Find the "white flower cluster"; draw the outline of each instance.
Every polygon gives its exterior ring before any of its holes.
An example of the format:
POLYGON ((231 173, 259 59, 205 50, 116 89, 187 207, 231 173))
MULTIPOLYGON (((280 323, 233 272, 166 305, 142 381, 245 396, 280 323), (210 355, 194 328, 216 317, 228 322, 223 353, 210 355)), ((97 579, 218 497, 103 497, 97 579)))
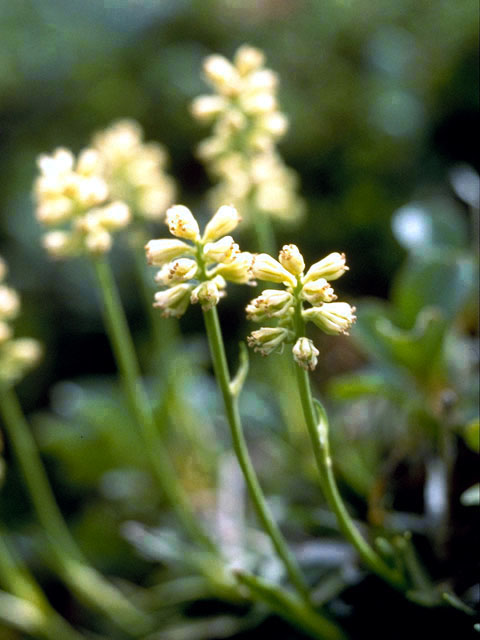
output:
POLYGON ((107 252, 113 243, 111 233, 124 227, 130 222, 130 212, 128 207, 123 201, 111 201, 108 184, 102 176, 102 161, 98 151, 88 148, 80 153, 77 160, 69 150, 59 147, 51 156, 41 155, 38 160, 40 175, 36 180, 34 188, 36 200, 36 215, 38 220, 51 230, 44 234, 42 243, 51 256, 59 258, 67 257, 83 253, 100 254, 107 252))
POLYGON ((333 253, 313 265, 304 274, 305 266, 303 257, 295 245, 285 245, 280 252, 278 261, 267 254, 259 254, 255 256, 252 266, 253 277, 264 281, 285 284, 286 290, 266 290, 259 296, 250 302, 246 309, 248 319, 258 322, 273 319, 277 322, 277 327, 264 327, 251 333, 247 340, 249 346, 263 355, 268 355, 284 344, 296 340, 292 350, 295 361, 303 368, 313 370, 316 366, 319 353, 311 340, 298 334, 299 324, 302 329, 304 321, 311 321, 326 333, 332 335, 346 333, 355 320, 355 308, 344 302, 334 302, 337 298, 329 281, 338 279, 347 269, 344 254, 333 253), (311 305, 307 310, 303 308, 305 301, 311 305))
POLYGON ((203 122, 214 122, 213 135, 200 143, 197 152, 218 184, 211 190, 211 198, 214 208, 222 202, 232 202, 245 218, 251 211, 291 220, 297 219, 303 211, 303 203, 297 194, 298 181, 295 173, 284 164, 275 147, 275 142, 285 134, 288 124, 286 116, 279 111, 276 97, 278 78, 274 72, 264 67, 264 55, 260 50, 244 44, 235 54, 233 64, 220 55, 208 56, 204 64, 204 73, 215 94, 200 96, 193 101, 191 109, 194 117, 203 122))
POLYGON ((102 162, 102 174, 107 184, 112 198, 121 200, 129 206, 133 216, 141 219, 156 220, 163 218, 166 210, 174 201, 175 193, 174 179, 164 172, 168 159, 166 151, 162 145, 154 142, 144 142, 142 128, 136 121, 124 119, 115 122, 106 129, 95 134, 92 141, 92 146, 100 155, 102 162))
POLYGON ((238 225, 240 218, 235 208, 231 206, 222 205, 207 224, 204 233, 200 235, 199 225, 191 211, 183 205, 176 205, 167 210, 166 217, 170 232, 176 239, 158 239, 149 241, 145 247, 148 263, 160 268, 155 279, 158 284, 167 287, 155 294, 154 306, 161 309, 164 316, 180 317, 186 312, 189 303, 200 303, 203 310, 208 311, 225 295, 226 280, 240 284, 252 284, 251 276, 252 254, 241 251, 229 233, 238 225))
POLYGON ((28 338, 13 338, 13 332, 10 324, 17 316, 20 310, 20 300, 15 290, 4 284, 7 269, 4 261, 0 257, 0 385, 9 385, 16 382, 31 368, 39 361, 42 352, 40 345, 36 340, 28 338))

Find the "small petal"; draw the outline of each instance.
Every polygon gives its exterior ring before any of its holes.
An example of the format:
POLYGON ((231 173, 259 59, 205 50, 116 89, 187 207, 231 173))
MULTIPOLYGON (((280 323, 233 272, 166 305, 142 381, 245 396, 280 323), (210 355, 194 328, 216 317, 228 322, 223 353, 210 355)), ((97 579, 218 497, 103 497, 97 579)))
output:
POLYGON ((194 241, 199 240, 199 226, 191 211, 185 205, 174 205, 167 210, 166 215, 166 220, 171 234, 180 238, 185 238, 194 241))
POLYGON ((207 224, 203 236, 202 241, 205 243, 212 242, 228 234, 237 227, 241 219, 237 211, 234 206, 222 205, 207 224))
POLYGON ((312 322, 326 333, 332 335, 343 333, 347 334, 349 328, 355 322, 356 318, 354 314, 355 308, 344 302, 334 302, 324 304, 320 306, 311 308, 302 312, 304 319, 312 322))
POLYGON ((254 299, 247 305, 246 310, 248 319, 253 320, 258 322, 273 317, 281 318, 290 315, 294 300, 293 296, 289 292, 281 290, 264 290, 261 295, 254 299))
POLYGON ((235 256, 239 254, 240 252, 238 244, 236 244, 231 236, 225 236, 218 241, 211 243, 207 243, 204 247, 203 252, 206 259, 207 263, 223 263, 227 264, 232 262, 235 256))
POLYGON ((200 303, 203 311, 207 311, 217 305, 219 301, 225 294, 221 287, 222 282, 221 280, 211 279, 213 280, 208 280, 202 283, 193 289, 190 300, 193 304, 200 303))
POLYGON ((265 59, 263 52, 249 45, 242 45, 236 52, 234 58, 234 63, 239 73, 243 76, 263 66, 265 59))
POLYGON ((331 285, 323 277, 316 280, 309 281, 302 287, 301 297, 313 305, 317 305, 326 302, 332 302, 337 298, 331 285))
POLYGON ((288 329, 281 327, 274 328, 270 327, 265 327, 252 332, 247 338, 247 345, 264 356, 268 355, 274 351, 287 340, 291 339, 293 333, 288 329))
POLYGON ((255 284, 252 278, 251 268, 253 260, 253 255, 248 252, 240 252, 234 256, 233 260, 229 263, 222 263, 215 269, 215 273, 221 275, 227 280, 237 284, 255 284))
POLYGON ((254 256, 252 267, 252 273, 254 277, 264 281, 282 283, 288 286, 295 287, 297 284, 297 279, 276 260, 268 254, 262 253, 254 256))
POLYGON ((288 245, 284 245, 279 255, 279 261, 283 267, 287 269, 291 273, 296 276, 300 275, 304 271, 305 267, 304 259, 297 246, 293 244, 288 245))
POLYGON ((186 254, 193 253, 193 248, 189 245, 179 240, 166 238, 168 239, 160 239, 150 240, 145 247, 146 251, 147 260, 150 265, 157 266, 162 266, 171 260, 186 254))
POLYGON ((156 293, 154 297, 155 301, 153 306, 162 310, 162 315, 165 317, 181 317, 185 312, 188 307, 190 300, 190 295, 192 290, 192 286, 187 284, 180 284, 156 293))
POLYGON ((185 282, 195 277, 198 269, 196 261, 188 258, 180 258, 163 266, 161 270, 156 274, 155 280, 157 283, 168 286, 185 282))
POLYGON ((342 276, 348 268, 345 263, 346 259, 343 253, 334 252, 318 262, 313 264, 307 272, 303 280, 304 283, 321 278, 324 278, 330 281, 335 280, 342 276))
POLYGON ((305 337, 301 337, 296 342, 292 350, 293 356, 296 363, 303 368, 306 369, 314 370, 317 364, 319 352, 316 348, 311 340, 305 337))

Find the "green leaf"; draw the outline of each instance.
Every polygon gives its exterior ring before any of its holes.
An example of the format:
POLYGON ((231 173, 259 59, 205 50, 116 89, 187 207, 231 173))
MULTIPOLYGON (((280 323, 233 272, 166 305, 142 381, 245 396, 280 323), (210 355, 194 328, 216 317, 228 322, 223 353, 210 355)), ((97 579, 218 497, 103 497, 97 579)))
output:
POLYGON ((392 301, 397 317, 398 323, 407 328, 413 325, 418 314, 427 306, 435 306, 443 312, 448 320, 453 320, 465 305, 470 296, 476 295, 476 266, 473 257, 465 252, 454 250, 432 250, 424 252, 421 256, 412 255, 398 273, 392 287, 392 301))
POLYGON ((474 451, 478 453, 480 452, 480 420, 477 416, 476 418, 470 421, 465 427, 462 435, 467 445, 474 451))

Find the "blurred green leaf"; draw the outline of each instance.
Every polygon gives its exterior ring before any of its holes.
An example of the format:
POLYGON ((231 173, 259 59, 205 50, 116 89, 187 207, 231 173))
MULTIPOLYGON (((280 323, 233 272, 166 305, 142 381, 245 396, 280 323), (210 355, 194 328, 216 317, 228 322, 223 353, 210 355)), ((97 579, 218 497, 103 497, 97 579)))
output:
POLYGON ((463 436, 465 441, 470 448, 474 451, 478 453, 480 452, 480 419, 477 417, 469 422, 465 427, 463 432, 463 436))
POLYGON ((456 250, 436 249, 424 252, 421 256, 411 255, 397 274, 392 287, 392 294, 391 298, 397 314, 397 321, 406 328, 412 327, 417 316, 424 307, 434 306, 443 312, 448 320, 453 320, 461 310, 469 297, 476 295, 476 267, 474 259, 470 254, 456 250))

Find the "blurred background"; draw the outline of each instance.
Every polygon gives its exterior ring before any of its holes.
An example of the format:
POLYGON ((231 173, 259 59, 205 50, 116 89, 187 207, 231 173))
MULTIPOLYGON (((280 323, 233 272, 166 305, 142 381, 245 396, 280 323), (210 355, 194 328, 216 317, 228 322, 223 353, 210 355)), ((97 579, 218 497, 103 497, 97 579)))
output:
MULTIPOLYGON (((364 438, 364 462, 345 457, 343 484, 359 513, 365 515, 382 455, 401 441, 403 448, 383 477, 395 480, 392 507, 403 512, 424 512, 423 498, 429 477, 423 453, 435 450, 437 406, 452 385, 440 374, 426 391, 420 383, 433 356, 427 349, 420 364, 405 354, 422 348, 404 336, 393 345, 376 334, 375 314, 380 307, 398 331, 412 331, 424 306, 440 307, 446 324, 443 332, 451 359, 458 413, 449 418, 457 435, 464 475, 455 477, 455 501, 475 481, 474 454, 463 437, 476 415, 476 298, 473 218, 478 210, 478 8, 469 0, 377 0, 107 0, 0 0, 0 254, 9 262, 9 282, 21 292, 24 312, 16 324, 17 334, 35 336, 47 346, 44 362, 18 389, 26 411, 34 415, 56 492, 97 565, 137 580, 146 571, 123 538, 116 536, 115 495, 115 476, 105 477, 119 462, 94 459, 86 443, 69 456, 69 438, 44 415, 51 403, 60 418, 71 418, 64 406, 79 398, 78 380, 99 392, 108 384, 115 368, 101 320, 91 272, 84 262, 51 263, 40 247, 31 194, 38 155, 64 145, 76 152, 88 144, 92 134, 119 118, 134 118, 143 126, 146 139, 160 141, 170 152, 170 172, 178 183, 178 201, 200 208, 209 181, 193 150, 207 132, 189 114, 189 103, 206 89, 200 67, 205 56, 217 52, 230 58, 240 43, 248 43, 265 51, 267 63, 280 77, 279 102, 290 121, 289 132, 279 146, 286 163, 298 172, 308 213, 298 226, 276 226, 279 248, 285 241, 298 244, 309 263, 332 251, 346 251, 351 270, 337 288, 358 306, 359 324, 353 341, 341 338, 321 343, 325 356, 315 377, 332 402, 332 410, 352 442, 364 438), (385 387, 394 378, 393 388, 416 398, 415 413, 411 406, 393 409, 385 387), (422 436, 401 437, 406 423, 423 428, 422 436), (354 376, 371 362, 379 364, 368 379, 354 376), (372 436, 379 442, 376 460, 369 460, 372 436), (380 436, 373 436, 372 414, 382 424, 380 436), (360 300, 369 297, 363 320, 360 300), (97 538, 111 527, 104 546, 97 538), (372 430, 365 436, 365 414, 372 430), (433 259, 420 264, 429 249, 433 259)), ((464 533, 439 563, 429 551, 428 535, 422 539, 430 567, 439 579, 456 573, 457 586, 462 593, 472 586, 471 559, 475 552, 471 512, 464 506, 457 515, 457 530, 464 533)), ((13 530, 30 532, 30 512, 13 463, 0 502, 0 515, 13 530)), ((147 327, 125 254, 121 248, 114 254, 115 268, 137 343, 145 344, 147 327)), ((248 293, 238 291, 221 304, 230 349, 247 333, 241 315, 248 293)), ((200 313, 195 309, 182 323, 192 353, 205 362, 200 313)), ((248 410, 260 422, 275 422, 275 408, 268 408, 268 391, 251 394, 248 410)), ((59 599, 66 596, 44 576, 59 599)), ((166 228, 160 224, 154 235, 164 235, 166 228)))

